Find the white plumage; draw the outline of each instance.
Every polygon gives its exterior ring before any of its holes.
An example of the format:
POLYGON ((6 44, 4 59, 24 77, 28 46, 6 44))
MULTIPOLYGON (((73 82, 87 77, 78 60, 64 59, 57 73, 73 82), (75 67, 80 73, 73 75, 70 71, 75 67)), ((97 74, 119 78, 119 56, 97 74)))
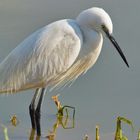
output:
POLYGON ((1 77, 0 86, 3 92, 4 91, 12 91, 23 90, 28 88, 43 87, 47 85, 49 81, 57 75, 62 72, 66 71, 73 63, 76 59, 79 53, 81 45, 82 39, 80 30, 70 26, 68 22, 75 23, 71 20, 72 21, 66 20, 61 20, 63 21, 58 21, 47 26, 37 31, 30 36, 26 39, 9 54, 5 60, 1 63, 0 68, 0 73, 1 77))
POLYGON ((50 24, 40 29, 31 35, 15 48, 3 61, 0 65, 0 93, 7 92, 13 93, 19 91, 34 88, 40 88, 48 86, 57 86, 61 84, 64 84, 75 79, 81 74, 87 71, 96 61, 100 53, 102 47, 103 39, 102 34, 104 34, 102 28, 104 25, 109 34, 111 34, 113 29, 112 23, 110 18, 108 14, 104 10, 100 8, 92 8, 82 12, 75 20, 69 19, 60 20, 50 24))

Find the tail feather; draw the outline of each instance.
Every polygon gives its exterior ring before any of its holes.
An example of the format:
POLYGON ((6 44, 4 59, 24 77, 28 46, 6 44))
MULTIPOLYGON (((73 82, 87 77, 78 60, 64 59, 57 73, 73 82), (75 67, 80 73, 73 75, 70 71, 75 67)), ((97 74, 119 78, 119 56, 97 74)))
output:
POLYGON ((40 88, 45 87, 45 84, 40 82, 41 83, 38 83, 34 84, 36 83, 32 84, 28 84, 18 89, 12 88, 13 89, 7 88, 3 89, 5 88, 0 88, 0 94, 7 93, 11 94, 9 93, 15 93, 20 92, 26 90, 40 88))

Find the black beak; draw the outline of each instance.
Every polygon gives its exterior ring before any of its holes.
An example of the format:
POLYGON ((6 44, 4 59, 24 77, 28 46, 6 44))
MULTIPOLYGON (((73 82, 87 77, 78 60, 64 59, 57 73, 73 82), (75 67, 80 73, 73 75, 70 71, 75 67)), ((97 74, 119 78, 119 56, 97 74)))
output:
POLYGON ((120 55, 127 66, 128 68, 129 66, 129 65, 121 49, 118 44, 115 40, 113 36, 109 34, 110 33, 106 30, 104 30, 104 31, 109 39, 112 43, 120 55))

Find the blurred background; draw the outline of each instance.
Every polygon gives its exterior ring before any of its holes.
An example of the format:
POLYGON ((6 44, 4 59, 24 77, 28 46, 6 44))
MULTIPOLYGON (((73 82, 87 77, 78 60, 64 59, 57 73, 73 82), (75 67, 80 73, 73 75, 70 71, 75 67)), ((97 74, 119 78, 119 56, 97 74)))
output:
MULTIPOLYGON (((110 42, 106 38, 104 41, 104 45, 100 56, 97 62, 92 69, 90 69, 87 73, 76 80, 73 85, 56 91, 48 92, 44 101, 42 111, 42 130, 45 136, 52 127, 55 120, 56 107, 51 99, 52 95, 60 94, 59 98, 64 105, 70 105, 76 107, 76 117, 75 128, 70 130, 65 130, 60 127, 57 132, 56 140, 60 140, 64 139, 71 140, 80 140, 85 134, 89 135, 90 139, 94 139, 95 135, 95 125, 99 123, 101 130, 101 138, 105 140, 110 139, 115 130, 116 124, 116 116, 123 116, 133 120, 135 129, 134 134, 131 134, 131 129, 125 125, 123 126, 125 134, 129 136, 130 139, 136 139, 137 132, 140 128, 140 112, 139 108, 140 104, 140 50, 139 42, 140 38, 140 27, 139 29, 140 19, 139 15, 140 9, 140 1, 138 0, 96 0, 23 0, 0 0, 0 62, 24 39, 33 32, 42 27, 54 21, 65 18, 70 18, 75 19, 80 12, 91 7, 101 7, 108 12, 112 19, 114 27, 114 36, 122 49, 131 67, 128 69, 110 42)), ((12 129, 9 133, 9 137, 14 140, 19 139, 28 140, 28 134, 27 130, 30 130, 30 120, 28 112, 28 108, 34 92, 32 89, 19 94, 9 95, 0 95, 0 122, 6 125, 9 125, 9 116, 15 114, 19 117, 20 123, 17 130, 12 129)), ((0 138, 2 133, 0 129, 0 138)))

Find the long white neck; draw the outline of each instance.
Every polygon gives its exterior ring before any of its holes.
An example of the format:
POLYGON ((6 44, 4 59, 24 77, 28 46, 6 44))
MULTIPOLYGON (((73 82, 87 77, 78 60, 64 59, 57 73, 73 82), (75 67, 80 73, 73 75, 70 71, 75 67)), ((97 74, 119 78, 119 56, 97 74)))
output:
POLYGON ((93 13, 92 14, 92 9, 87 9, 89 10, 86 10, 80 13, 76 19, 76 21, 80 28, 83 34, 83 38, 84 42, 82 49, 82 54, 87 55, 92 52, 94 53, 94 52, 98 47, 102 47, 103 39, 101 31, 100 31, 98 26, 97 25, 96 20, 98 19, 96 15, 95 17, 93 13))
POLYGON ((83 57, 83 53, 85 55, 87 55, 91 53, 96 53, 94 52, 98 50, 99 51, 97 54, 97 56, 99 52, 100 54, 101 47, 102 49, 103 42, 103 38, 102 34, 91 29, 85 26, 80 26, 81 31, 82 29, 83 37, 83 41, 84 39, 83 43, 84 41, 81 51, 83 57))
POLYGON ((57 77, 56 78, 54 82, 54 87, 56 87, 62 84, 66 84, 74 80, 79 76, 84 73, 92 67, 95 63, 96 62, 99 55, 100 54, 103 42, 103 38, 101 33, 98 33, 90 29, 88 29, 88 31, 81 26, 81 30, 83 34, 83 38, 84 42, 82 47, 78 58, 74 64, 65 72, 61 74, 57 77), (93 35, 93 39, 92 37, 93 35))

